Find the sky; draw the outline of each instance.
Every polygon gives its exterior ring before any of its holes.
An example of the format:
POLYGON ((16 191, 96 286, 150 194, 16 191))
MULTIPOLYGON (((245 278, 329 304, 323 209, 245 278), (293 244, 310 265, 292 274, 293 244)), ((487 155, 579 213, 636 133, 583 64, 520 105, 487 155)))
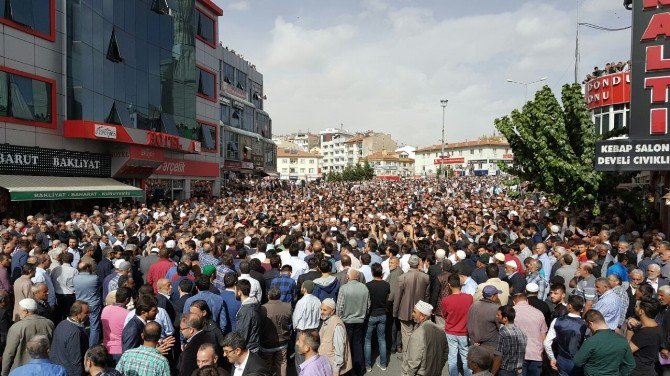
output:
MULTIPOLYGON (((271 115, 274 135, 302 131, 317 132, 325 128, 342 127, 350 132, 372 130, 391 134, 398 143, 421 147, 441 143, 442 115, 441 99, 448 99, 445 120, 445 138, 447 143, 474 139, 494 133, 494 120, 523 105, 525 98, 525 85, 508 83, 507 79, 528 83, 547 76, 545 83, 559 96, 561 85, 574 81, 575 39, 577 20, 613 28, 630 26, 631 15, 618 0, 421 0, 214 0, 225 12, 219 22, 220 40, 252 62, 264 76, 265 109, 271 115)), ((630 54, 630 30, 606 32, 580 27, 579 82, 596 66, 602 67, 607 61, 628 61, 630 54)), ((528 86, 529 99, 539 89, 541 83, 528 86)))

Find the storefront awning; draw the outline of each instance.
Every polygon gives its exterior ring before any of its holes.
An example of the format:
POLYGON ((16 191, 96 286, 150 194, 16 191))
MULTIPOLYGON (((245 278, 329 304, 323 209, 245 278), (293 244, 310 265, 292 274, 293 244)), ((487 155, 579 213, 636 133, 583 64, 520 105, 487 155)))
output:
POLYGON ((0 175, 0 186, 8 190, 12 201, 52 200, 75 199, 112 198, 135 197, 143 197, 143 190, 119 182, 110 178, 67 177, 27 176, 19 175, 0 175))

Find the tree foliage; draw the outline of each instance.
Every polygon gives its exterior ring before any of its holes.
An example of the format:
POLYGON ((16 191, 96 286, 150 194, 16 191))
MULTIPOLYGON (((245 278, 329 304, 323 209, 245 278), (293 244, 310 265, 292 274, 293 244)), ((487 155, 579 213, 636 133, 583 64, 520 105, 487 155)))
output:
POLYGON ((328 172, 324 177, 326 181, 334 181, 338 182, 345 181, 356 181, 369 180, 374 177, 374 170, 366 160, 364 163, 355 165, 349 165, 341 172, 328 172))
POLYGON ((495 126, 508 141, 514 154, 513 163, 509 165, 498 162, 501 170, 531 183, 530 189, 538 189, 549 195, 555 203, 575 209, 597 209, 598 197, 605 174, 594 170, 595 142, 599 139, 587 108, 579 84, 563 85, 562 92, 562 106, 547 85, 535 94, 534 100, 526 103, 521 111, 515 109, 510 115, 495 120, 495 126))

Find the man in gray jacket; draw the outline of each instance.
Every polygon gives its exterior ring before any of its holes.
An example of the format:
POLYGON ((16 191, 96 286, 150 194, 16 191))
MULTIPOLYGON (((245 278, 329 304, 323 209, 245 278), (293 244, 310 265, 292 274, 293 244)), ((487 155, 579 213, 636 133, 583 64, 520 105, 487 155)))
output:
POLYGON ((347 336, 350 339, 353 365, 352 374, 354 376, 362 375, 364 366, 363 347, 365 336, 365 321, 370 305, 370 300, 369 291, 364 283, 358 282, 359 272, 353 269, 348 269, 348 277, 349 281, 340 288, 337 301, 337 316, 341 318, 345 325, 347 336))
POLYGON ((102 308, 101 301, 101 294, 102 290, 98 276, 93 273, 93 264, 89 261, 81 261, 78 266, 79 274, 74 277, 73 282, 76 299, 87 303, 89 307, 90 315, 89 313, 90 330, 88 343, 91 347, 99 343, 99 337, 101 333, 100 322, 100 317, 102 308))
POLYGON ((246 349, 253 353, 257 353, 260 348, 260 333, 261 327, 260 302, 254 297, 250 296, 251 292, 251 284, 248 280, 240 279, 237 285, 237 293, 238 299, 242 302, 236 316, 236 321, 234 331, 238 333, 246 342, 246 349))

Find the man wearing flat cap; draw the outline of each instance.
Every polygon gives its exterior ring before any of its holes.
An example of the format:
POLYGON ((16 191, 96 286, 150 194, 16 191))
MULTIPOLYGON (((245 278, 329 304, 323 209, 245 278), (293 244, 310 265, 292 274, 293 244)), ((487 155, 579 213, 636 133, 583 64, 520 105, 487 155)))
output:
POLYGON ((402 376, 425 375, 437 375, 441 374, 447 360, 448 352, 447 340, 443 330, 429 320, 433 311, 433 306, 420 299, 414 306, 412 317, 418 326, 409 337, 407 347, 402 366, 402 376))

